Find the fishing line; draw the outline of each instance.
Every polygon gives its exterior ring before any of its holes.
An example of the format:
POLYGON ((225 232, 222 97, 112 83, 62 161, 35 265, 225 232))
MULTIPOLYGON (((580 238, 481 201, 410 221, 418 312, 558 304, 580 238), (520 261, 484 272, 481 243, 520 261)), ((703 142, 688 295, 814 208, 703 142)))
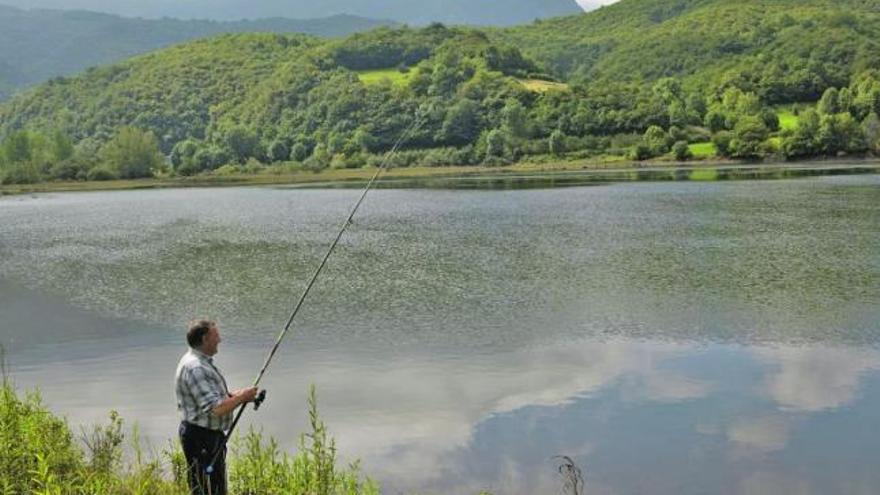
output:
MULTIPOLYGON (((354 217, 374 183, 387 166, 391 158, 405 141, 417 128, 421 123, 423 118, 417 109, 416 117, 411 125, 402 133, 393 146, 386 154, 376 171, 366 185, 362 193, 344 222, 320 263, 315 270, 301 295, 297 301, 286 323, 278 336, 252 386, 257 387, 265 374, 281 343, 290 329, 295 318, 330 257, 347 229, 352 223, 354 217)), ((217 447, 205 471, 209 477, 213 472, 215 463, 219 455, 227 444, 246 408, 247 404, 241 404, 230 428, 217 447)), ((265 398, 265 390, 262 390, 254 404, 255 411, 265 398)))

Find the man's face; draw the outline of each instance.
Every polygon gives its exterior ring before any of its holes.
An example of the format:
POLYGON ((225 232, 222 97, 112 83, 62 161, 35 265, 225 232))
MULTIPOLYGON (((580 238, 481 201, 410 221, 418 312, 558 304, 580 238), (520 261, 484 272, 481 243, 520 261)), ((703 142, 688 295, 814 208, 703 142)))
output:
POLYGON ((205 336, 201 348, 202 352, 210 356, 217 354, 218 346, 221 341, 219 330, 219 327, 215 325, 209 329, 208 333, 205 336))

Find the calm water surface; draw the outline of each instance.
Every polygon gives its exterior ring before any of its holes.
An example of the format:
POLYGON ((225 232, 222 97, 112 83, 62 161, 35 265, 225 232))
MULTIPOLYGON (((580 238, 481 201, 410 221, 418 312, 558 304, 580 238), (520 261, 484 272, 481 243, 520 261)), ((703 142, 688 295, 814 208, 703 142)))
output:
MULTIPOLYGON (((345 459, 359 458, 387 492, 478 493, 557 493, 562 485, 552 456, 569 455, 583 468, 589 494, 867 494, 880 492, 880 428, 880 174, 766 181, 633 183, 517 191, 394 189, 374 191, 328 267, 264 383, 270 394, 264 409, 245 418, 292 448, 306 423, 304 398, 309 384, 316 383, 322 412, 345 459)), ((48 404, 78 425, 99 421, 116 408, 160 449, 176 430, 172 374, 183 347, 183 326, 194 314, 218 318, 225 339, 217 360, 230 382, 242 386, 251 381, 299 292, 359 191, 238 188, 36 195, 0 198, 0 337, 19 388, 40 388, 48 404)))

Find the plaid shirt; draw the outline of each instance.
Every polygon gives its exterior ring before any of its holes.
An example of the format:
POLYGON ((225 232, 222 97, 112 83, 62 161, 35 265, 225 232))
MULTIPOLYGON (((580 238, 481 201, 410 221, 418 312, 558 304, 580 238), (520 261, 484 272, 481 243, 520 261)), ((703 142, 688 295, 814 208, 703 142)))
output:
POLYGON ((211 411, 230 395, 225 380, 218 369, 214 366, 212 358, 197 350, 192 348, 180 359, 176 372, 176 388, 177 406, 184 421, 209 429, 219 431, 224 431, 230 428, 233 417, 232 413, 219 417, 214 416, 211 411))

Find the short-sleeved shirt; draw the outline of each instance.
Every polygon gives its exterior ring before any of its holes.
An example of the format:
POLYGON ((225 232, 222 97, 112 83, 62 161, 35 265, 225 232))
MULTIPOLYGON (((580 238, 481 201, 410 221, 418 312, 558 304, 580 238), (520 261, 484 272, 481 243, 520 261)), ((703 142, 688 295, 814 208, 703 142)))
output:
POLYGON ((232 413, 219 417, 213 415, 211 411, 230 395, 224 378, 210 356, 192 348, 180 359, 176 372, 176 395, 178 408, 184 421, 209 429, 219 431, 225 431, 230 428, 233 418, 232 413))

